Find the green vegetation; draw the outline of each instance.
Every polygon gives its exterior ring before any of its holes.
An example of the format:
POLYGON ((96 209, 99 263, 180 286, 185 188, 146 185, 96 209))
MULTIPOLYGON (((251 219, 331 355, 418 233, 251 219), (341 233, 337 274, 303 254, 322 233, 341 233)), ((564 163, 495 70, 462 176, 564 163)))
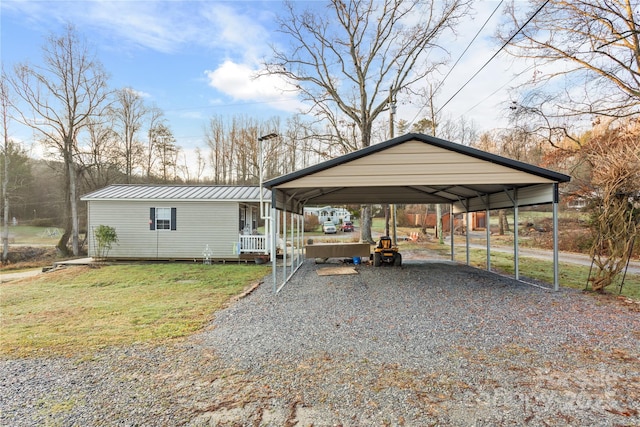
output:
MULTIPOLYGON (((48 227, 26 226, 16 225, 18 226, 9 226, 9 240, 11 244, 39 244, 37 245, 46 244, 51 244, 51 246, 55 246, 63 231, 62 229, 54 227, 48 227)), ((4 228, 0 227, 0 231, 4 228)))
POLYGON ((99 225, 94 231, 94 235, 96 240, 97 246, 97 257, 100 258, 106 257, 113 244, 118 242, 117 234, 115 228, 109 226, 103 225, 99 225))
POLYGON ((2 329, 0 336, 0 354, 18 357, 90 353, 104 347, 140 343, 154 343, 185 336, 199 330, 211 320, 214 312, 252 283, 267 275, 270 270, 270 266, 179 264, 167 264, 106 266, 99 268, 75 267, 39 276, 33 279, 11 282, 1 285, 0 322, 2 329))
MULTIPOLYGON (((521 255, 519 265, 521 279, 529 278, 547 283, 553 283, 553 262, 527 257, 521 255)), ((568 287, 576 289, 585 289, 590 267, 567 263, 560 263, 560 286, 568 287)), ((504 274, 514 275, 514 258, 512 254, 497 252, 491 252, 491 269, 504 274)), ((640 275, 627 274, 621 295, 640 301, 640 275)), ((482 249, 470 249, 470 265, 480 268, 486 268, 486 251, 482 249)), ((444 255, 450 255, 450 247, 446 245, 439 245, 431 242, 427 247, 444 255)), ((455 258, 457 262, 466 262, 466 252, 456 247, 455 258)), ((614 285, 608 291, 617 295, 619 282, 614 285)))

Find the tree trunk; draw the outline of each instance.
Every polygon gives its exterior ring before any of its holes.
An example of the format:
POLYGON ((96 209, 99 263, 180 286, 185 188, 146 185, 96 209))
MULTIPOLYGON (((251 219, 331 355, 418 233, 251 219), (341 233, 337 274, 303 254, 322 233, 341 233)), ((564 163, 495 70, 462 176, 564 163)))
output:
POLYGON ((59 251, 60 255, 64 257, 69 255, 69 250, 68 252, 67 244, 71 235, 71 217, 67 216, 67 218, 65 222, 65 226, 64 230, 65 230, 60 239, 56 245, 56 249, 59 251))
POLYGON ((390 219, 390 205, 386 203, 383 207, 385 214, 385 234, 386 236, 390 236, 390 225, 389 227, 390 219))
POLYGON ((362 242, 367 243, 374 244, 375 242, 372 237, 371 228, 372 223, 371 212, 371 205, 361 205, 361 238, 362 242))
MULTIPOLYGON (((3 220, 3 227, 2 242, 3 248, 2 257, 2 261, 6 262, 8 258, 9 242, 9 197, 8 193, 9 175, 9 167, 10 163, 8 145, 5 139, 4 172, 2 184, 3 202, 4 213, 3 220)), ((5 137, 6 139, 6 132, 5 137)))
POLYGON ((435 232, 440 244, 444 244, 444 238, 442 230, 442 212, 441 205, 437 203, 436 208, 436 221, 435 232))
POLYGON ((64 166, 64 183, 65 187, 64 192, 64 231, 56 246, 61 256, 69 256, 68 241, 72 234, 72 228, 73 228, 71 211, 72 207, 71 201, 70 174, 71 169, 69 165, 70 163, 70 152, 68 148, 63 151, 64 166))
POLYGON ((505 233, 510 231, 508 221, 505 210, 499 210, 499 235, 504 235, 505 233))
POLYGON ((77 203, 76 174, 73 158, 71 157, 68 167, 69 171, 69 199, 71 210, 72 252, 74 256, 79 256, 79 227, 77 203))
POLYGON ((425 205, 425 212, 424 217, 422 221, 422 225, 421 229, 422 233, 426 236, 427 234, 428 215, 429 213, 429 205, 425 205))

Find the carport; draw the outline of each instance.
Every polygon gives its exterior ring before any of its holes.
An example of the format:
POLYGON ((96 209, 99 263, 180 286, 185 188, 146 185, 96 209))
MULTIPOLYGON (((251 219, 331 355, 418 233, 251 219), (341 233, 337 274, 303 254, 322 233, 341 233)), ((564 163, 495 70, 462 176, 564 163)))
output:
MULTIPOLYGON (((470 212, 486 211, 488 225, 490 209, 514 209, 514 220, 517 225, 519 207, 543 204, 553 204, 553 245, 554 289, 558 290, 558 184, 570 181, 570 176, 423 134, 411 134, 401 136, 265 182, 265 186, 271 190, 271 219, 277 223, 272 227, 272 254, 276 253, 279 236, 282 236, 284 255, 282 282, 278 288, 276 273, 276 257, 272 257, 274 292, 279 291, 302 263, 303 258, 302 231, 304 205, 377 204, 449 204, 453 213, 467 214, 467 225, 470 212), (288 256, 292 264, 287 270, 288 256)), ((514 227, 514 258, 515 276, 519 281, 518 230, 514 227)), ((490 270, 490 227, 487 226, 487 270, 490 270)), ((467 264, 469 264, 469 233, 466 233, 467 249, 467 264)), ((453 260, 455 242, 451 234, 451 255, 453 260)))

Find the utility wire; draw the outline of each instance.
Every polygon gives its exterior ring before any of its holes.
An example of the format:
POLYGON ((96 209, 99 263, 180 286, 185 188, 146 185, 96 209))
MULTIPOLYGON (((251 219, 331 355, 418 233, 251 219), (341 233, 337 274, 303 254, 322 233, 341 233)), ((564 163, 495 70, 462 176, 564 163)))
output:
POLYGON ((442 106, 437 112, 437 114, 454 98, 495 58, 524 28, 528 23, 532 21, 535 16, 548 4, 549 0, 546 0, 529 18, 524 24, 520 26, 516 32, 502 45, 498 51, 494 53, 490 59, 479 69, 450 97, 442 106))
POLYGON ((522 71, 513 76, 510 80, 505 83, 494 91, 465 111, 458 117, 461 117, 468 113, 477 107, 482 103, 494 95, 501 90, 510 83, 535 67, 535 65, 531 65, 522 71))
POLYGON ((468 50, 474 42, 479 35, 484 29, 490 20, 498 10, 502 4, 504 0, 501 0, 496 7, 485 21, 481 28, 480 28, 464 50, 453 65, 434 91, 435 94, 444 83, 448 77, 468 50))
MULTIPOLYGON (((476 39, 484 29, 490 20, 498 10, 504 1, 505 0, 501 0, 496 7, 485 21, 481 28, 480 28, 464 50, 459 56, 455 62, 433 92, 436 93, 444 83, 455 68, 458 64, 462 58, 469 49, 476 39)), ((423 106, 411 121, 412 124, 423 111, 425 107, 423 106)))

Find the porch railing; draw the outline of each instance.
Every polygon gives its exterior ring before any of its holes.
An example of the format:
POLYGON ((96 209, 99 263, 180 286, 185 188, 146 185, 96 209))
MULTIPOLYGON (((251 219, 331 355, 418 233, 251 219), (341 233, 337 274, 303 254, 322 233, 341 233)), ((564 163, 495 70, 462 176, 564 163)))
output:
POLYGON ((242 255, 242 253, 268 253, 267 236, 263 235, 239 235, 239 251, 242 255))

